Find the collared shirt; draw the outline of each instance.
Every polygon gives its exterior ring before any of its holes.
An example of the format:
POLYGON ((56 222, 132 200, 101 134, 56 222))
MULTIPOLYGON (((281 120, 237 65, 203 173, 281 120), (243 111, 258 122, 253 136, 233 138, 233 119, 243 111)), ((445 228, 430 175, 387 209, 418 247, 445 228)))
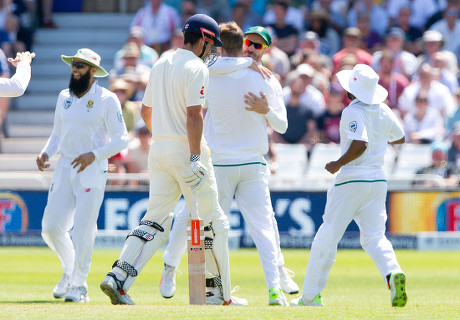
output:
POLYGON ((174 53, 160 58, 151 70, 150 76, 142 103, 148 107, 152 107, 152 137, 166 137, 187 138, 187 128, 186 124, 187 118, 187 107, 198 105, 205 106, 205 98, 209 80, 209 72, 203 61, 192 52, 184 49, 178 48, 174 53))
MULTIPOLYGON (((265 79, 257 72, 251 69, 246 68, 223 75, 215 75, 211 72, 207 98, 208 102, 204 129, 204 134, 212 153, 213 164, 240 164, 250 162, 263 161, 263 156, 268 150, 267 121, 271 124, 274 130, 281 133, 285 133, 287 126, 286 110, 282 98, 281 87, 275 78, 265 79), (244 95, 250 92, 260 97, 260 91, 266 94, 270 111, 266 114, 261 114, 245 109, 244 95)), ((236 66, 238 58, 230 57, 218 58, 236 66)))
POLYGON ((135 26, 139 26, 143 28, 145 36, 145 43, 150 46, 159 43, 163 43, 170 40, 174 31, 179 27, 179 16, 174 8, 163 3, 160 6, 157 13, 154 15, 151 4, 149 3, 137 12, 131 24, 131 27, 135 26))
POLYGON ((128 146, 128 134, 123 120, 121 107, 117 96, 113 93, 94 82, 88 92, 80 98, 70 93, 69 89, 62 90, 59 95, 56 106, 53 131, 48 142, 42 151, 48 154, 50 158, 59 150, 64 157, 69 158, 74 158, 84 153, 93 152, 97 160, 104 160, 117 153, 128 146))
POLYGON ((353 140, 365 141, 368 145, 366 149, 362 155, 342 167, 336 178, 336 183, 340 183, 355 180, 375 181, 376 180, 385 180, 385 174, 383 170, 384 158, 388 142, 396 141, 404 137, 404 131, 398 119, 388 106, 384 103, 372 105, 365 104, 360 101, 355 99, 343 110, 340 125, 340 140, 341 154, 345 154, 353 140))

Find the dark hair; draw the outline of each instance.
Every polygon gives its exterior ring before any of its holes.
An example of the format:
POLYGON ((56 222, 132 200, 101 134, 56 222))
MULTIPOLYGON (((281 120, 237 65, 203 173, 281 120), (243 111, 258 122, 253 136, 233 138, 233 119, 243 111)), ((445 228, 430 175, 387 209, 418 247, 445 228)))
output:
POLYGON ((197 32, 191 31, 185 31, 184 34, 184 44, 188 44, 189 43, 192 45, 196 44, 203 36, 202 34, 197 32))
POLYGON ((351 93, 347 91, 347 97, 351 100, 353 100, 357 98, 351 93))

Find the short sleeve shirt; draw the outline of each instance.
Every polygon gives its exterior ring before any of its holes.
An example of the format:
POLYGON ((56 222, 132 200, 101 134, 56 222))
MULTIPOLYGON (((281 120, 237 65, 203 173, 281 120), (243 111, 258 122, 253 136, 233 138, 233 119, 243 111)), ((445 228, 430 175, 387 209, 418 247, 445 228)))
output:
POLYGON ((152 137, 176 137, 187 138, 187 133, 186 121, 187 119, 187 107, 198 105, 205 106, 205 98, 209 80, 209 75, 208 70, 203 62, 191 51, 179 48, 173 54, 160 58, 151 70, 150 76, 142 103, 148 107, 152 107, 152 137))

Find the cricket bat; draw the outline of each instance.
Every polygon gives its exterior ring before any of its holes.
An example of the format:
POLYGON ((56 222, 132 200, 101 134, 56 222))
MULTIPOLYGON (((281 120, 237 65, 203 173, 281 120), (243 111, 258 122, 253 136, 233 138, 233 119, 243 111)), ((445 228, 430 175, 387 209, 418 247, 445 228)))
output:
POLYGON ((204 230, 203 221, 199 218, 196 197, 196 193, 192 191, 192 202, 191 219, 187 231, 188 257, 189 294, 189 303, 192 305, 206 305, 206 291, 205 268, 205 255, 204 230))

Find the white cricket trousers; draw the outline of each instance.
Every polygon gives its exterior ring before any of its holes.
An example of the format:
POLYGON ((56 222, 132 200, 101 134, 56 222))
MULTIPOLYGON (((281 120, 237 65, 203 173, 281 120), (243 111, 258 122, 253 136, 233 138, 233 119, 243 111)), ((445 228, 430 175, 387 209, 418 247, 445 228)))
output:
POLYGON ((387 182, 381 182, 352 182, 330 187, 327 193, 327 199, 323 221, 314 239, 311 249, 303 287, 303 294, 306 300, 312 300, 325 288, 330 270, 335 260, 338 244, 350 222, 354 219, 360 230, 360 244, 374 262, 385 281, 385 277, 392 272, 402 272, 397 260, 392 245, 385 236, 385 225, 387 218, 385 205, 387 190, 387 182))
MULTIPOLYGON (((216 176, 219 202, 224 213, 228 216, 232 202, 234 197, 246 223, 248 229, 258 250, 259 256, 264 271, 268 289, 280 287, 279 282, 280 281, 278 268, 280 251, 277 239, 279 240, 278 231, 269 193, 267 173, 267 167, 261 164, 249 164, 251 165, 228 166, 214 166, 214 171, 216 176)), ((166 264, 177 267, 186 247, 186 228, 190 216, 185 207, 175 218, 170 240, 164 255, 163 259, 166 264)), ((282 265, 284 265, 284 260, 281 254, 282 265)))
POLYGON ((54 171, 42 222, 42 236, 47 245, 57 254, 62 264, 63 273, 71 275, 71 286, 84 286, 90 269, 93 247, 97 229, 97 220, 101 204, 103 200, 106 181, 105 165, 104 161, 95 161, 82 172, 77 174, 78 169, 73 169, 70 164, 72 159, 61 157, 58 162, 54 171))

